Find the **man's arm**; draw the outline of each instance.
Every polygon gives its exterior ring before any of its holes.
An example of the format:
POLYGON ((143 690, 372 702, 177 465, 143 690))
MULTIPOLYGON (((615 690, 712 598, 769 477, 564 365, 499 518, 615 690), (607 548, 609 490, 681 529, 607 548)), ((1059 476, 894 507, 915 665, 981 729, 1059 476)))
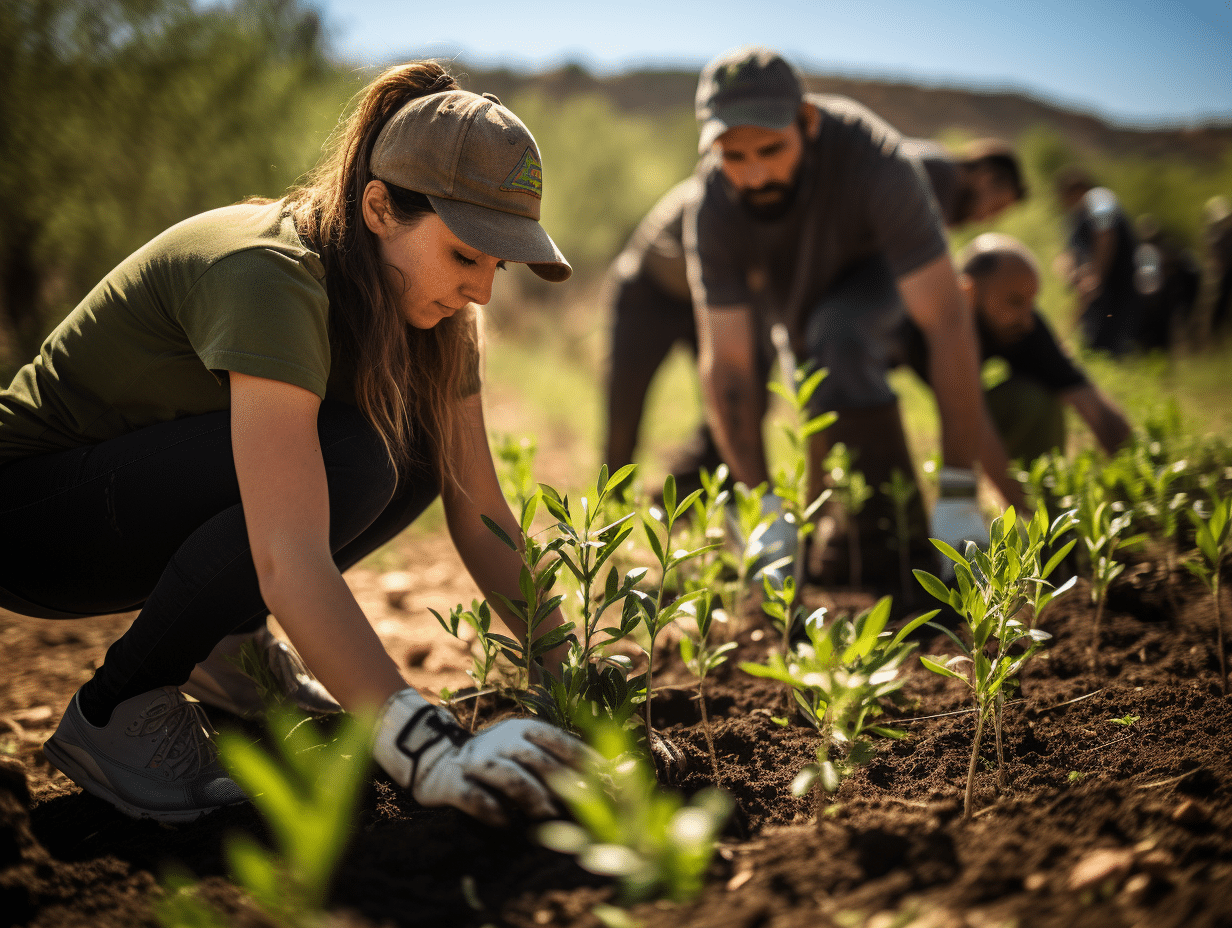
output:
POLYGON ((962 298, 953 266, 948 255, 942 255, 922 267, 898 279, 898 285, 909 314, 921 330, 928 344, 929 380, 936 396, 941 422, 943 462, 948 466, 970 469, 978 459, 1006 502, 1020 509, 1025 502, 1021 489, 1009 473, 1009 460, 984 403, 973 314, 962 298))
POLYGON ((762 435, 762 421, 765 411, 765 389, 758 376, 756 338, 752 309, 747 306, 713 307, 699 304, 696 308, 698 332, 698 364, 707 419, 717 446, 735 479, 751 487, 770 481, 762 435))
POLYGON ((1132 430, 1128 421, 1120 409, 1093 384, 1088 384, 1063 392, 1060 399, 1073 406, 1095 436, 1104 450, 1110 454, 1114 453, 1131 434, 1132 430))

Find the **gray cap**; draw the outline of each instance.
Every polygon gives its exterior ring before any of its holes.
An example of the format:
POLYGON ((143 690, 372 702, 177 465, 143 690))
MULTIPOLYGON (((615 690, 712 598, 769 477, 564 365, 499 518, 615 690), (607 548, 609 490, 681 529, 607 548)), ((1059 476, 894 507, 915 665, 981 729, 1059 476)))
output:
POLYGON ((542 164, 535 140, 525 125, 493 96, 455 90, 428 95, 409 102, 390 118, 379 134, 370 159, 370 171, 378 179, 425 195, 450 231, 468 245, 501 260, 528 264, 538 276, 557 283, 570 277, 572 268, 539 222, 543 182, 542 164))
POLYGON ((772 129, 784 129, 796 119, 803 96, 803 81, 798 71, 777 53, 766 47, 748 45, 724 53, 707 64, 701 73, 695 99, 695 113, 700 125, 699 154, 707 152, 718 137, 735 125, 752 125, 772 129))

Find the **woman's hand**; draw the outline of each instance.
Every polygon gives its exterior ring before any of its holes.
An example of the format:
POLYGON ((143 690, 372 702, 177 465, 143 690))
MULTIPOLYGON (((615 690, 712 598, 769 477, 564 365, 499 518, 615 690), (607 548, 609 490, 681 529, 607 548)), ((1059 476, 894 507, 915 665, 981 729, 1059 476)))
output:
POLYGON ((276 617, 311 671, 348 711, 373 710, 406 685, 336 567, 329 546, 329 495, 316 424, 321 399, 309 391, 287 383, 231 372, 232 449, 252 554, 264 603, 276 617))
POLYGON ((453 806, 494 827, 510 824, 512 812, 534 819, 552 818, 561 814, 555 798, 547 785, 552 775, 569 767, 579 767, 588 751, 584 744, 562 730, 533 719, 507 719, 471 736, 446 709, 430 704, 410 687, 393 696, 382 710, 378 720, 373 753, 380 766, 398 783, 410 789, 415 800, 425 806, 453 806))

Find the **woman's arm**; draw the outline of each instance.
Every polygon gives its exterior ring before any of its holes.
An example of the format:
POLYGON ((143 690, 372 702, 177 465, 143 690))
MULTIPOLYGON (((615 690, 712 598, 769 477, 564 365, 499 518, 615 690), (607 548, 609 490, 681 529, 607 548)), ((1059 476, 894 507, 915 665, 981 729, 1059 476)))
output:
MULTIPOLYGON (((488 444, 480 394, 463 400, 452 447, 445 449, 461 485, 443 481, 442 498, 450 535, 460 556, 480 591, 516 637, 525 638, 525 625, 509 613, 505 606, 492 596, 494 590, 514 600, 522 599, 519 583, 522 560, 491 532, 480 517, 485 515, 502 528, 511 539, 520 539, 521 528, 502 493, 488 444)), ((565 621, 558 608, 548 615, 537 629, 537 638, 565 621)), ((568 646, 562 646, 545 656, 545 664, 552 667, 562 663, 568 646)))
POLYGON ((328 487, 317 432, 318 397, 306 389, 277 381, 231 372, 232 447, 249 539, 263 599, 312 671, 347 711, 375 710, 407 684, 361 610, 335 564, 330 551, 328 487))

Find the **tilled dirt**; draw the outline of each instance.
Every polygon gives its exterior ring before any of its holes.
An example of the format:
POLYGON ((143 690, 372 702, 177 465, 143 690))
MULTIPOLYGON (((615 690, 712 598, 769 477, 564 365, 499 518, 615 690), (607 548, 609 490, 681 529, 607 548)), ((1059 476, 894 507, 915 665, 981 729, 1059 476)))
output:
MULTIPOLYGON (((998 791, 994 743, 986 735, 970 822, 961 813, 974 722, 964 685, 929 674, 912 658, 902 702, 889 714, 909 736, 882 744, 874 760, 845 782, 818 822, 810 803, 790 794, 791 780, 812 758, 817 735, 796 717, 785 728, 773 719, 789 713, 782 688, 739 671, 739 660, 760 660, 778 641, 756 614, 746 617, 734 658, 707 681, 706 701, 722 781, 738 805, 700 898, 691 904, 642 903, 630 913, 645 928, 700 926, 834 926, 874 928, 1214 928, 1232 923, 1232 702, 1220 693, 1212 602, 1191 578, 1143 562, 1127 571, 1114 587, 1102 622, 1097 666, 1091 660, 1093 610, 1083 581, 1046 613, 1042 624, 1056 638, 1023 674, 1021 691, 1006 708, 1004 747, 1009 783, 998 791)), ((65 623, 0 615, 4 671, 0 684, 0 924, 122 926, 156 924, 152 908, 168 868, 184 868, 204 880, 205 892, 239 926, 268 923, 225 878, 223 843, 235 831, 267 834, 254 809, 237 806, 178 828, 130 820, 82 792, 44 761, 38 745, 53 731, 65 704, 132 616, 65 623)), ((382 776, 369 789, 329 903, 338 924, 414 926, 599 926, 591 907, 616 898, 614 887, 533 842, 523 829, 492 831, 453 811, 421 809, 382 776)), ((446 539, 420 538, 404 542, 413 591, 400 610, 387 605, 374 571, 354 570, 347 578, 411 682, 433 692, 465 683, 466 656, 426 611, 469 601, 475 594, 446 539)), ((685 753, 685 767, 671 785, 688 793, 714 782, 694 686, 671 658, 658 672, 655 725, 685 753)), ((924 652, 945 653, 946 638, 924 641, 924 652)))

